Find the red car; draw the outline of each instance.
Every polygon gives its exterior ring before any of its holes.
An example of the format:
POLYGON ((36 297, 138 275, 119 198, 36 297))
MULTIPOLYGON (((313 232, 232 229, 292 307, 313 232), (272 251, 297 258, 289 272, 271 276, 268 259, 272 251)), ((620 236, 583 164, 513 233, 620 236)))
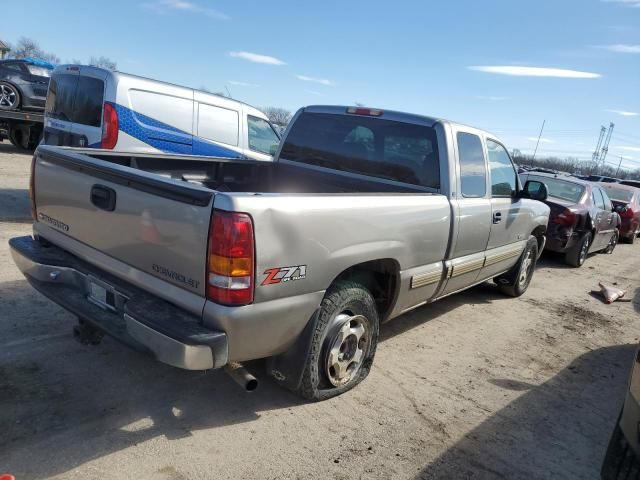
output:
POLYGON ((599 186, 606 191, 614 206, 615 211, 621 216, 621 223, 619 231, 620 237, 629 243, 634 243, 636 238, 640 232, 640 189, 631 186, 614 183, 600 183, 599 186))
POLYGON ((575 267, 581 267, 587 257, 588 253, 600 251, 611 253, 617 244, 621 220, 619 215, 613 209, 613 205, 605 190, 598 184, 576 178, 576 177, 535 172, 520 174, 522 182, 533 180, 544 183, 548 191, 548 198, 544 201, 551 209, 547 232, 545 249, 565 254, 565 263, 575 267))

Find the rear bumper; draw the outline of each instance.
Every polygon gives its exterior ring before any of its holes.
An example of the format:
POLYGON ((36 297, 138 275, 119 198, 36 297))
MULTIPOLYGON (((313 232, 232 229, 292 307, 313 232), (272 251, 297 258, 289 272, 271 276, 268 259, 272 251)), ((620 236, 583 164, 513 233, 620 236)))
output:
POLYGON ((620 236, 627 239, 631 239, 637 232, 636 231, 638 227, 636 223, 633 222, 629 219, 622 219, 619 229, 620 236))
POLYGON ((227 336, 224 332, 211 330, 202 326, 199 318, 155 296, 100 270, 55 246, 46 246, 31 237, 17 237, 9 241, 12 256, 15 263, 34 288, 67 310, 131 347, 153 355, 159 361, 180 368, 190 370, 203 370, 222 367, 228 362, 227 336), (102 306, 88 299, 91 279, 107 285, 113 289, 112 306, 102 306))
POLYGON ((574 247, 579 241, 582 235, 580 232, 572 231, 564 231, 547 232, 547 241, 545 246, 546 250, 555 252, 564 253, 574 247))

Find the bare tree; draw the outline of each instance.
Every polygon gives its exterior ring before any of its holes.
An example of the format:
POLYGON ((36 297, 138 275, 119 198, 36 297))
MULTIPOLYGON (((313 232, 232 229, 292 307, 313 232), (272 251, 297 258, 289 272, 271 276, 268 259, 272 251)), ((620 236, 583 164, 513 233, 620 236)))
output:
POLYGON ((275 107, 263 107, 262 110, 273 124, 283 126, 287 125, 291 119, 292 115, 290 111, 283 108, 275 107))
POLYGON ((89 65, 113 71, 117 69, 117 65, 115 61, 103 56, 98 57, 91 57, 89 61, 89 65))
POLYGON ((15 46, 12 47, 11 52, 13 57, 18 59, 30 57, 41 59, 53 63, 60 63, 60 60, 58 56, 52 53, 43 51, 35 40, 25 37, 21 37, 18 41, 15 46))

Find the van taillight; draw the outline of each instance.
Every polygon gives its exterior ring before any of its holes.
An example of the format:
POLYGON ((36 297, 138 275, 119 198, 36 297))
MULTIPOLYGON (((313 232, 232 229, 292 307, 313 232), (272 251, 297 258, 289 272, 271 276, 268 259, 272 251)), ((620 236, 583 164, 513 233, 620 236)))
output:
POLYGON ((234 306, 252 304, 254 285, 254 236, 252 220, 248 214, 214 210, 212 217, 209 238, 207 265, 207 278, 206 293, 208 299, 220 304, 234 306))
POLYGON ((37 154, 34 154, 32 158, 30 171, 29 192, 30 205, 31 215, 34 221, 37 221, 37 212, 35 200, 35 169, 37 157, 37 154))
POLYGON ((113 149, 116 145, 118 138, 118 129, 119 129, 117 112, 113 104, 105 102, 103 106, 103 121, 102 130, 101 149, 113 149))

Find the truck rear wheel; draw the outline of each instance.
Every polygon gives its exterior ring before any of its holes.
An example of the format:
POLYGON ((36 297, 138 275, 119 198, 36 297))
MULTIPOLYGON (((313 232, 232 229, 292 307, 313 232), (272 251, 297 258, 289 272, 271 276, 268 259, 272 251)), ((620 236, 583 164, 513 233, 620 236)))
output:
POLYGON ((517 263, 507 272, 494 279, 500 290, 505 294, 514 297, 518 297, 525 293, 529 285, 533 275, 537 261, 538 253, 538 243, 536 237, 530 236, 528 241, 517 263))
POLYGON ((379 331, 379 319, 374 298, 368 290, 358 283, 350 281, 339 281, 328 290, 321 304, 309 353, 307 357, 298 394, 306 399, 315 401, 327 399, 348 391, 365 379, 369 372, 375 355, 379 331))

